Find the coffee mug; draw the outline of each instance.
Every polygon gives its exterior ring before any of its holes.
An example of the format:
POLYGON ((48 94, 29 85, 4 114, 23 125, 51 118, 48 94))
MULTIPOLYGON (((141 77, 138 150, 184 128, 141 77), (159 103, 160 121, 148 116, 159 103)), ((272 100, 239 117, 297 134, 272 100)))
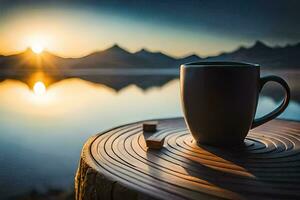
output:
POLYGON ((180 74, 180 78, 181 100, 186 123, 195 140, 200 144, 207 144, 217 146, 229 146, 242 144, 249 130, 265 123, 275 118, 285 110, 288 105, 290 97, 290 90, 288 85, 282 78, 275 76, 267 76, 260 79, 260 66, 256 64, 233 62, 196 62, 181 65, 180 74), (282 85, 285 90, 285 98, 278 108, 266 115, 258 119, 254 119, 257 107, 259 94, 262 88, 268 81, 273 81, 282 85))

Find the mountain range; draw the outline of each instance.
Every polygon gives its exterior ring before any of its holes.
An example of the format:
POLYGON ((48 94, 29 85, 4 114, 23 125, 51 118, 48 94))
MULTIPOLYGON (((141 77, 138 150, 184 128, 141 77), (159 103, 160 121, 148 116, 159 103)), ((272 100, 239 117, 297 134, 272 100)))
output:
POLYGON ((257 63, 266 68, 271 69, 298 69, 300 66, 300 43, 289 45, 282 47, 271 47, 258 40, 255 44, 250 47, 241 47, 231 52, 224 53, 214 56, 203 58, 195 54, 180 58, 175 58, 160 52, 153 52, 143 49, 134 53, 129 52, 117 45, 115 45, 105 50, 95 52, 80 58, 63 58, 55 55, 49 52, 44 52, 40 55, 36 54, 30 49, 18 54, 6 56, 0 56, 0 70, 23 69, 39 69, 37 68, 50 69, 54 68, 59 69, 74 69, 107 68, 176 68, 180 66, 181 64, 196 61, 237 61, 257 63))

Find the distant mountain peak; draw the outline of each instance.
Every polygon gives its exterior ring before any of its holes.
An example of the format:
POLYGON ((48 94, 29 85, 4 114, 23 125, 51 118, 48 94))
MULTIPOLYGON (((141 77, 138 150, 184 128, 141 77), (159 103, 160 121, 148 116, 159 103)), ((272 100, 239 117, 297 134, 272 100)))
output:
POLYGON ((145 48, 143 48, 139 51, 142 52, 151 52, 145 48))
POLYGON ((143 48, 138 51, 134 53, 136 54, 139 55, 147 54, 150 54, 155 55, 153 54, 160 55, 166 55, 164 53, 157 51, 151 51, 146 48, 143 48))
POLYGON ((142 48, 142 49, 136 52, 135 51, 135 55, 142 56, 157 56, 170 57, 170 56, 163 54, 165 53, 159 52, 153 52, 145 48, 142 48))
POLYGON ((110 47, 112 48, 121 49, 121 48, 118 44, 114 44, 110 47))
POLYGON ((266 44, 261 41, 257 40, 253 46, 251 47, 254 48, 259 49, 266 48, 270 48, 270 47, 266 45, 266 44))
POLYGON ((134 53, 137 55, 141 55, 151 53, 153 52, 151 52, 145 48, 143 48, 138 51, 134 53))
POLYGON ((31 53, 29 54, 33 53, 32 54, 34 53, 32 49, 33 48, 27 47, 25 51, 22 53, 27 54, 31 53))
POLYGON ((158 51, 154 52, 151 51, 145 48, 143 48, 133 54, 137 56, 138 57, 144 59, 146 59, 152 63, 154 62, 163 63, 165 65, 170 65, 170 63, 174 62, 176 59, 170 56, 158 51))
POLYGON ((190 54, 192 55, 188 55, 188 56, 177 59, 178 63, 178 64, 182 65, 181 64, 193 62, 197 61, 202 60, 202 58, 195 54, 190 54))
POLYGON ((29 47, 27 47, 25 51, 24 51, 19 54, 15 54, 17 55, 28 56, 32 57, 33 56, 37 56, 37 54, 29 47))
POLYGON ((121 47, 117 44, 115 44, 113 45, 107 49, 103 51, 114 51, 123 52, 127 52, 128 54, 128 51, 121 47))
POLYGON ((248 49, 244 46, 241 46, 237 49, 241 51, 247 50, 248 49))
POLYGON ((27 47, 26 50, 19 54, 15 54, 18 55, 26 56, 35 57, 53 57, 62 58, 46 50, 42 50, 44 51, 40 53, 42 54, 38 54, 33 51, 30 47, 27 47))
POLYGON ((184 58, 188 59, 186 58, 193 59, 200 59, 198 60, 203 59, 201 57, 195 54, 191 54, 191 55, 184 57, 184 58))

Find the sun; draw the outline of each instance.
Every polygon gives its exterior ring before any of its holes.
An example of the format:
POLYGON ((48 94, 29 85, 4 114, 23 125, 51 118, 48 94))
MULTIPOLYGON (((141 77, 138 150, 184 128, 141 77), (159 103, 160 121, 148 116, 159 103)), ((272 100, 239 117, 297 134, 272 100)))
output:
POLYGON ((44 48, 41 44, 35 44, 31 45, 31 48, 34 53, 39 54, 43 52, 44 48))
POLYGON ((40 81, 36 82, 34 85, 33 90, 36 95, 41 96, 46 93, 46 87, 44 83, 40 81))

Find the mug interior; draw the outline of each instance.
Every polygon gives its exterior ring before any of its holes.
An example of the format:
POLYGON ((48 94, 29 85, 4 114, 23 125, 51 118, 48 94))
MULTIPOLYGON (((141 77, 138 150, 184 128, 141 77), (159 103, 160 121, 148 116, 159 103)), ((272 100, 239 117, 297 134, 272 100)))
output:
POLYGON ((259 67, 259 65, 257 64, 248 63, 244 62, 235 62, 221 61, 207 62, 203 62, 199 61, 201 62, 193 62, 184 64, 181 66, 188 67, 259 67))

